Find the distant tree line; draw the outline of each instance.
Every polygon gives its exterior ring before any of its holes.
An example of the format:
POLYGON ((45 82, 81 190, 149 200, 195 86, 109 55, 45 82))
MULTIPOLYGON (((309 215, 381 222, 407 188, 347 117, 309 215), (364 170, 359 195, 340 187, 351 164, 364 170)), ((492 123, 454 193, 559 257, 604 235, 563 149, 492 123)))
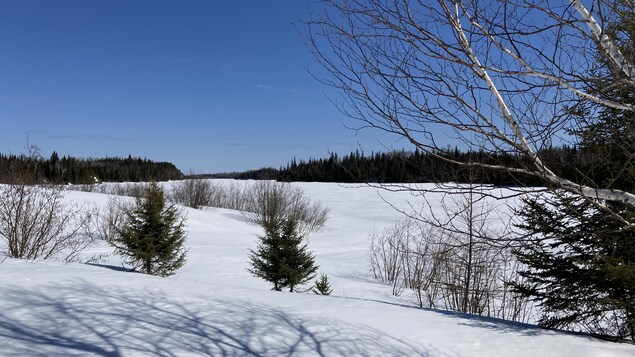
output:
POLYGON ((38 156, 14 155, 7 155, 0 153, 0 182, 8 183, 18 178, 22 179, 27 178, 31 181, 36 182, 83 184, 92 183, 96 181, 121 182, 161 181, 179 179, 183 178, 183 174, 178 170, 174 164, 167 162, 156 162, 146 159, 129 156, 125 158, 114 157, 81 159, 69 156, 61 157, 54 151, 48 160, 38 156))
MULTIPOLYGON (((514 173, 509 170, 488 170, 479 168, 475 178, 474 170, 456 165, 451 162, 475 162, 501 166, 522 168, 533 164, 522 157, 505 153, 494 153, 483 151, 464 151, 454 148, 432 154, 428 153, 399 151, 365 154, 358 151, 342 156, 331 154, 329 158, 313 159, 298 162, 295 158, 285 166, 278 169, 266 168, 238 173, 231 173, 212 175, 217 178, 254 179, 274 179, 280 181, 365 183, 366 182, 389 183, 433 182, 466 182, 489 184, 501 186, 531 186, 540 185, 543 181, 535 177, 514 173)), ((569 179, 576 179, 582 181, 603 181, 611 179, 603 176, 607 171, 599 169, 599 158, 570 146, 547 147, 539 152, 542 160, 550 163, 556 174, 569 179)))

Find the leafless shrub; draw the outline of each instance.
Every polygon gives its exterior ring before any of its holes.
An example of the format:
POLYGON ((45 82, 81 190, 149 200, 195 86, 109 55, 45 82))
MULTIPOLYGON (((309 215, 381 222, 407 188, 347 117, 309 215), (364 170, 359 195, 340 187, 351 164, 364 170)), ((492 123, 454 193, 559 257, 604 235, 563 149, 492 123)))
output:
POLYGON ((429 226, 423 226, 411 219, 405 219, 380 232, 376 232, 371 235, 371 246, 370 250, 371 270, 376 278, 391 283, 393 295, 399 296, 406 287, 414 292, 417 299, 417 304, 421 307, 434 307, 437 299, 438 292, 433 282, 438 281, 440 268, 444 258, 444 253, 440 244, 435 241, 439 239, 437 230, 429 226))
POLYGON ((502 276, 499 276, 498 289, 498 295, 500 298, 500 304, 495 308, 499 309, 493 315, 507 320, 527 322, 536 320, 538 311, 533 304, 533 302, 513 291, 511 283, 521 283, 524 278, 517 273, 526 268, 519 263, 514 255, 509 251, 505 251, 502 257, 503 271, 502 276))
POLYGON ((471 242, 469 246, 463 241, 461 236, 454 234, 447 234, 448 239, 444 244, 447 254, 440 268, 441 273, 439 282, 444 286, 443 293, 440 297, 444 307, 450 310, 459 311, 475 314, 491 316, 496 315, 493 298, 499 288, 498 283, 504 283, 501 278, 503 277, 503 265, 501 260, 500 251, 482 242, 471 242))
POLYGON ((92 236, 89 231, 89 222, 91 218, 92 211, 78 204, 67 204, 63 202, 63 195, 60 188, 52 186, 48 187, 32 185, 13 184, 0 186, 0 236, 6 244, 9 257, 24 259, 45 259, 55 257, 68 261, 76 260, 79 253, 89 246, 92 242, 92 236))
MULTIPOLYGON (((299 223, 299 231, 305 233, 318 231, 325 225, 328 218, 328 209, 317 202, 313 202, 305 195, 303 190, 288 183, 281 183, 273 181, 258 181, 252 184, 234 182, 222 184, 217 184, 209 180, 184 180, 174 184, 170 197, 173 202, 196 208, 205 207, 212 207, 230 209, 242 211, 245 218, 251 222, 262 225, 277 221, 285 217, 296 219, 299 223)), ((87 191, 119 196, 142 197, 147 183, 103 183, 95 185, 71 185, 68 189, 87 191)))
POLYGON ((215 202, 212 202, 212 206, 216 207, 236 210, 243 211, 247 205, 248 198, 247 194, 247 190, 246 186, 237 182, 233 182, 220 186, 219 187, 220 191, 218 196, 215 198, 219 201, 215 202))
POLYGON ((400 296, 406 288, 411 290, 419 307, 438 308, 475 314, 504 318, 517 321, 527 321, 532 318, 533 308, 529 301, 512 292, 508 284, 511 279, 520 279, 518 274, 519 264, 511 253, 510 249, 491 244, 485 240, 445 229, 427 222, 405 219, 379 233, 372 234, 370 253, 371 270, 375 277, 391 284, 393 295, 400 296))
POLYGON ((439 237, 443 237, 442 232, 434 227, 428 226, 417 225, 407 219, 404 224, 408 225, 408 232, 402 253, 402 257, 401 261, 404 267, 403 278, 405 287, 409 288, 414 294, 419 307, 426 307, 435 308, 439 296, 442 292, 438 283, 442 270, 443 263, 447 260, 448 253, 443 245, 438 242, 439 237))
POLYGON ((408 239, 407 222, 403 221, 397 223, 393 226, 381 232, 374 232, 371 237, 370 253, 371 269, 375 278, 385 282, 391 283, 393 290, 393 295, 400 296, 404 283, 402 280, 403 259, 402 254, 405 248, 404 246, 408 239))
POLYGON ((105 208, 99 211, 94 215, 93 226, 91 230, 97 239, 102 239, 109 243, 111 242, 116 235, 117 228, 122 226, 126 219, 125 212, 129 211, 133 208, 134 203, 119 196, 110 196, 107 204, 105 208))
POLYGON ((244 196, 246 205, 243 209, 246 217, 249 221, 265 226, 278 222, 283 218, 292 218, 299 223, 299 232, 306 232, 318 231, 325 225, 328 218, 328 209, 316 202, 311 202, 309 198, 305 196, 304 192, 301 188, 293 186, 287 183, 281 183, 273 181, 258 181, 245 192, 244 196))
POLYGON ((121 183, 112 185, 105 187, 110 187, 110 192, 105 192, 105 193, 113 195, 132 197, 136 198, 140 198, 144 197, 146 191, 149 184, 147 183, 121 183))
POLYGON ((189 207, 197 209, 204 207, 212 207, 219 203, 222 195, 221 187, 217 184, 213 184, 210 180, 196 179, 189 179, 180 181, 174 184, 170 194, 170 200, 175 203, 182 204, 189 207))
POLYGON ((70 185, 65 186, 66 189, 75 191, 90 192, 112 195, 133 197, 138 198, 143 197, 145 191, 149 183, 100 183, 98 184, 92 184, 70 185))
POLYGON ((77 184, 73 185, 69 185, 67 188, 73 191, 88 192, 95 192, 97 187, 99 187, 98 185, 92 184, 77 184))
POLYGON ((426 215, 417 216, 422 224, 432 227, 441 233, 442 239, 437 239, 444 256, 439 267, 439 281, 441 293, 438 297, 438 303, 447 309, 488 316, 520 318, 522 314, 508 311, 517 296, 510 293, 507 282, 515 277, 518 264, 511 252, 511 246, 515 243, 510 238, 510 216, 497 216, 492 197, 478 185, 468 184, 447 192, 434 208, 426 215))

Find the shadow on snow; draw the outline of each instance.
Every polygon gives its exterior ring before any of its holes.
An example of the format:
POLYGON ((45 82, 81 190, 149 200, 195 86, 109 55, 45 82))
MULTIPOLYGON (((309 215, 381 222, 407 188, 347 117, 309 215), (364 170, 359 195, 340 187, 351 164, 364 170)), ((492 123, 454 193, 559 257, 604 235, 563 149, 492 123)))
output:
POLYGON ((318 320, 303 320, 277 309, 234 300, 230 301, 177 299, 167 296, 160 291, 146 290, 128 291, 116 287, 104 288, 85 281, 80 281, 70 285, 52 285, 35 288, 28 288, 6 285, 0 289, 0 344, 5 355, 49 356, 53 355, 76 356, 91 354, 101 356, 147 355, 168 356, 192 355, 211 356, 291 356, 300 355, 331 356, 335 355, 350 356, 384 355, 425 356, 424 348, 402 342, 379 331, 364 326, 318 320))

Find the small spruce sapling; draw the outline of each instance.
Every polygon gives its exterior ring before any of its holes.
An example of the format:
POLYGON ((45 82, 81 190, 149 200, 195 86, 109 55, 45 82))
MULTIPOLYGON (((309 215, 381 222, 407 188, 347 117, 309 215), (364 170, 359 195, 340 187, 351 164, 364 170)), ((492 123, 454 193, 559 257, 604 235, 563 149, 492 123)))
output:
POLYGON ((324 273, 322 273, 319 279, 316 279, 313 291, 316 294, 325 295, 329 295, 332 293, 332 289, 330 284, 328 280, 328 276, 324 273))

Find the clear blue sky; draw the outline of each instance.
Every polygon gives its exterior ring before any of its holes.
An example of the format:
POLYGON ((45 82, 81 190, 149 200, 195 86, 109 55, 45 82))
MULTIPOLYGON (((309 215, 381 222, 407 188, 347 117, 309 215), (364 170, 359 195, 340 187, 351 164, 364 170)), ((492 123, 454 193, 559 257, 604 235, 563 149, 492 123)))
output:
POLYGON ((120 156, 132 155, 173 162, 184 172, 216 172, 252 169, 267 166, 278 167, 293 158, 325 157, 331 152, 343 154, 360 147, 367 151, 381 149, 373 132, 356 133, 344 127, 349 121, 333 107, 324 94, 328 89, 311 77, 306 68, 318 71, 293 24, 307 17, 308 7, 315 8, 314 0, 254 0, 244 1, 168 0, 90 0, 0 0, 0 153, 21 153, 25 152, 27 133, 31 144, 39 145, 45 157, 55 150, 60 154, 84 157, 120 156))

